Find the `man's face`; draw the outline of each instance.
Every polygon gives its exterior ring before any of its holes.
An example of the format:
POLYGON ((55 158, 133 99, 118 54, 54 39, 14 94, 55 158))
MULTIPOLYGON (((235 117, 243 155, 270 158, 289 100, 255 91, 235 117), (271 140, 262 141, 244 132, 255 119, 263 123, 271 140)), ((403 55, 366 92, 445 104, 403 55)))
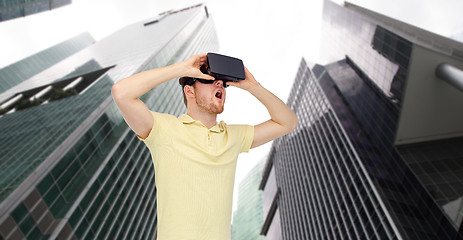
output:
POLYGON ((223 112, 224 108, 226 93, 222 80, 217 80, 210 84, 204 84, 197 81, 195 84, 195 90, 196 102, 199 107, 205 111, 211 113, 215 114, 219 114, 223 112))

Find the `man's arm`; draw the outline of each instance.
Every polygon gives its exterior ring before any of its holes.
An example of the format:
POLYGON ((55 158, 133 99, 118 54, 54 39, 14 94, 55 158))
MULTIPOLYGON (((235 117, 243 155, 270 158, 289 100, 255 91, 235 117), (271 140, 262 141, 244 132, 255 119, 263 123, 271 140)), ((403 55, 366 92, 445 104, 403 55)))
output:
POLYGON ((200 66, 206 63, 206 54, 198 54, 182 62, 177 63, 164 67, 153 69, 133 75, 120 81, 113 85, 111 92, 112 92, 112 96, 129 127, 140 137, 145 138, 149 135, 154 121, 149 109, 139 98, 147 92, 162 83, 175 78, 184 76, 199 77, 206 79, 213 79, 213 76, 205 75, 199 70, 200 66))
POLYGON ((271 117, 271 119, 254 127, 254 139, 251 146, 253 148, 261 145, 287 134, 296 128, 298 122, 298 118, 288 106, 276 96, 260 85, 246 67, 245 68, 246 79, 241 81, 233 82, 227 82, 228 85, 237 87, 245 90, 249 92, 259 100, 267 109, 271 117))

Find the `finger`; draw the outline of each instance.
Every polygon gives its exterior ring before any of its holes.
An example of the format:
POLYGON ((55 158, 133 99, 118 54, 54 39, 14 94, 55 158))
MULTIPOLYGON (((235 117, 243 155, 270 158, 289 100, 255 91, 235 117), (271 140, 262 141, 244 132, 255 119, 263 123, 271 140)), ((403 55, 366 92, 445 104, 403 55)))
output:
POLYGON ((227 81, 226 84, 230 86, 237 87, 238 85, 238 83, 233 81, 227 81))
POLYGON ((199 54, 199 57, 201 61, 206 61, 207 59, 207 53, 202 53, 204 54, 199 54))
POLYGON ((195 55, 196 58, 198 58, 202 59, 207 57, 207 53, 203 53, 195 55))
POLYGON ((203 59, 207 59, 207 55, 205 54, 198 54, 193 56, 189 59, 193 59, 192 60, 194 64, 198 63, 199 64, 205 60, 203 59))
POLYGON ((254 78, 254 77, 250 71, 245 67, 244 66, 245 70, 245 76, 246 80, 249 76, 249 78, 254 78))
POLYGON ((215 80, 215 78, 213 76, 205 74, 201 74, 202 76, 201 77, 202 79, 211 80, 215 80))
POLYGON ((244 66, 245 72, 246 73, 250 74, 250 71, 248 70, 246 66, 244 66))
POLYGON ((206 64, 207 60, 207 56, 202 57, 204 58, 200 58, 200 62, 202 66, 203 65, 206 64))
POLYGON ((199 61, 202 57, 202 54, 197 54, 192 56, 187 60, 190 60, 194 62, 195 62, 199 61))

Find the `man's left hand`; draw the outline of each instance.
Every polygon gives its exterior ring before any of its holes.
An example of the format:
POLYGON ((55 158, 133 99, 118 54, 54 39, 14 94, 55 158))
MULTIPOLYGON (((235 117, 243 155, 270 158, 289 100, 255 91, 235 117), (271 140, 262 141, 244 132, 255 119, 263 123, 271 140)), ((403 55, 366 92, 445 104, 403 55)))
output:
POLYGON ((249 71, 246 67, 244 67, 245 71, 245 80, 233 81, 226 82, 226 84, 231 85, 229 86, 237 87, 244 90, 249 91, 254 87, 259 85, 259 84, 254 77, 249 71))

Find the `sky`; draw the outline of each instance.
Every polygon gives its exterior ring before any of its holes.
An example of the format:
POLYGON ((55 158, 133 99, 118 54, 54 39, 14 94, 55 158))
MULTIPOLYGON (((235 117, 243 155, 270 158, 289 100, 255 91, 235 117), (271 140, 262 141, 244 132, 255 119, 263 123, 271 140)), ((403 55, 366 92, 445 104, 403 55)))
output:
MULTIPOLYGON (((300 62, 302 57, 311 62, 317 62, 319 54, 319 47, 323 0, 233 0, 211 0, 205 2, 214 21, 219 40, 220 49, 218 53, 240 58, 261 85, 286 102, 300 62)), ((200 3, 202 1, 184 0, 73 0, 72 4, 58 9, 0 23, 0 68, 8 65, 79 34, 88 31, 98 41, 128 24, 151 18, 161 12, 173 9, 179 9, 200 3)), ((352 0, 353 3, 441 35, 449 36, 463 33, 463 19, 460 11, 463 7, 463 0, 352 0)), ((228 88, 225 110, 218 118, 228 123, 255 125, 270 118, 266 110, 255 98, 239 89, 228 88)), ((239 184, 251 168, 259 161, 265 158, 271 147, 271 142, 239 156, 235 179, 234 208, 235 211, 239 184)), ((343 1, 334 0, 339 3, 343 1)))

